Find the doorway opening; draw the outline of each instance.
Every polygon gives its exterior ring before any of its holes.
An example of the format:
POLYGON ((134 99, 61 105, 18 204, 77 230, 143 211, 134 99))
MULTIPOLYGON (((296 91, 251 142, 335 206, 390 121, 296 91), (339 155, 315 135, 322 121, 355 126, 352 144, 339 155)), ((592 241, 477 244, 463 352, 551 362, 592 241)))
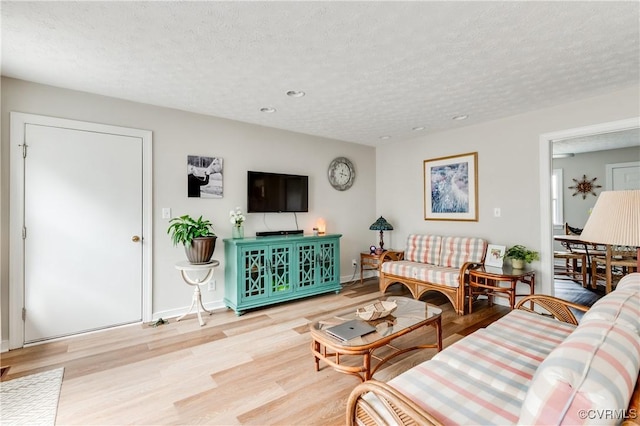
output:
MULTIPOLYGON (((541 227, 543 231, 541 237, 541 262, 542 272, 548 279, 548 283, 554 283, 554 251, 563 248, 553 235, 564 234, 566 223, 575 228, 583 228, 598 194, 606 188, 605 163, 593 170, 590 176, 585 170, 584 165, 573 168, 566 166, 581 156, 587 156, 586 152, 591 152, 593 157, 596 151, 606 150, 602 145, 607 139, 611 144, 612 136, 627 140, 617 145, 609 145, 608 149, 629 147, 638 147, 638 135, 640 135, 640 117, 604 123, 540 135, 540 183, 541 227), (595 197, 590 191, 583 200, 582 196, 573 196, 574 191, 568 187, 584 179, 594 183, 595 197), (558 176, 558 169, 562 169, 564 197, 564 203, 557 204, 557 194, 554 194, 553 176, 558 176), (558 208, 564 210, 559 213, 558 208)), ((576 303, 581 303, 590 298, 594 301, 598 298, 597 285, 595 293, 590 291, 591 285, 590 280, 585 290, 580 282, 580 288, 568 287, 577 291, 573 298, 583 298, 576 303)), ((550 285, 550 293, 566 299, 568 293, 565 285, 550 285)), ((591 279, 590 261, 587 265, 587 280, 591 279)))

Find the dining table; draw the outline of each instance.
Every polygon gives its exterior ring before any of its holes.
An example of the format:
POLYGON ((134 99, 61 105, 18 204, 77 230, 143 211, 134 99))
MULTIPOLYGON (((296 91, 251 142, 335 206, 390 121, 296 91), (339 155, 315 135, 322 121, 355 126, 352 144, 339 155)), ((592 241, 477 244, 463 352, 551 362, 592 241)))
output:
POLYGON ((606 256, 606 248, 601 244, 586 240, 583 239, 580 235, 570 234, 559 234, 553 236, 554 240, 558 242, 568 250, 572 252, 583 253, 586 255, 587 265, 587 278, 590 284, 591 278, 591 263, 592 261, 591 256, 606 256))

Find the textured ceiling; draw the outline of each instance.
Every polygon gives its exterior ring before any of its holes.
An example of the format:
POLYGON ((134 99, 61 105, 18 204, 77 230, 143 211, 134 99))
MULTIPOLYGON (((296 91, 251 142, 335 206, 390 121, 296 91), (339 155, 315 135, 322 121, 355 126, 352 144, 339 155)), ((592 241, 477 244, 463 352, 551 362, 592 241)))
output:
MULTIPOLYGON (((553 146, 553 154, 573 154, 631 147, 636 147, 640 146, 640 129, 631 129, 623 131, 604 133, 594 135, 554 141, 553 146)), ((640 158, 630 158, 629 161, 640 161, 640 158)))
POLYGON ((369 145, 402 140, 413 138, 420 134, 482 122, 629 87, 639 82, 639 2, 252 2, 2 2, 2 75, 93 93, 369 145), (288 90, 306 91, 306 96, 297 99, 285 95, 288 90), (470 115, 466 121, 454 121, 451 117, 462 114, 470 115), (259 112, 262 107, 277 108, 274 114, 259 112))

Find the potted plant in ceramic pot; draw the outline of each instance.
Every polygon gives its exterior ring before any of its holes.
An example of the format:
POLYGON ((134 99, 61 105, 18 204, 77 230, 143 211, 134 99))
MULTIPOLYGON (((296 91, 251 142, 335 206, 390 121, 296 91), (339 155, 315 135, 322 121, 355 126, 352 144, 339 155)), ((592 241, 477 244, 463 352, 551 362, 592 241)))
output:
POLYGON ((516 245, 507 249, 504 255, 505 258, 510 258, 513 269, 524 269, 526 263, 530 263, 535 260, 539 260, 539 253, 535 251, 527 249, 524 245, 516 245))
POLYGON ((171 219, 167 233, 171 235, 172 241, 175 247, 180 243, 184 245, 186 255, 190 263, 195 264, 202 264, 210 262, 212 256, 215 249, 215 245, 217 237, 214 232, 211 222, 200 217, 195 219, 188 215, 184 215, 179 217, 171 219))

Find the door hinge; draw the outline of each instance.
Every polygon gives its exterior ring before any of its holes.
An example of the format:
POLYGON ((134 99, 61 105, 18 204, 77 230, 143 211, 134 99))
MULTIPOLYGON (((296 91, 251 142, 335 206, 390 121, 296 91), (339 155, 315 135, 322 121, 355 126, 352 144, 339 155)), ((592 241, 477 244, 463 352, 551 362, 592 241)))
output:
POLYGON ((25 321, 26 319, 26 308, 23 307, 22 310, 22 320, 25 321))
POLYGON ((22 239, 26 239, 27 234, 27 230, 25 226, 23 226, 22 231, 22 239))
POLYGON ((26 158, 27 156, 27 145, 25 144, 20 145, 22 146, 23 152, 23 158, 26 158))

